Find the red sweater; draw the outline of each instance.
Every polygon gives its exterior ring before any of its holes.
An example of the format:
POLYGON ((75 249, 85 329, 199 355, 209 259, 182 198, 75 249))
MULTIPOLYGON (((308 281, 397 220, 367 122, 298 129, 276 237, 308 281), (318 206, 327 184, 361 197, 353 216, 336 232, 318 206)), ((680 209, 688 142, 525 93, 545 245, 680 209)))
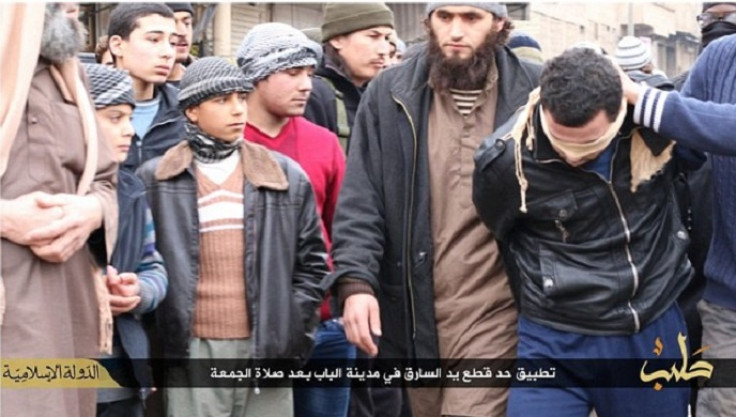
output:
MULTIPOLYGON (((292 117, 275 138, 271 137, 248 122, 244 132, 246 140, 260 144, 272 150, 282 153, 298 162, 305 171, 313 187, 317 207, 322 220, 323 233, 327 249, 329 254, 331 243, 331 228, 339 191, 342 183, 345 167, 345 157, 335 134, 324 128, 310 122, 302 117, 292 117)), ((328 300, 324 301, 321 310, 321 315, 323 320, 330 318, 328 300)))

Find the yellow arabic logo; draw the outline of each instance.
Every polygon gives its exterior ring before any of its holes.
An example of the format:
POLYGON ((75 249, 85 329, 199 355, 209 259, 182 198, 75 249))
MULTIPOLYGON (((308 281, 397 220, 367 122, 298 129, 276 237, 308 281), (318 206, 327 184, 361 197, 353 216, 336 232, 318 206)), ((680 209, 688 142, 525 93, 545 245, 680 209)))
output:
MULTIPOLYGON (((675 363, 671 368, 671 371, 663 370, 655 371, 649 374, 644 371, 648 362, 649 361, 645 361, 640 371, 640 377, 641 381, 646 383, 659 379, 663 379, 668 382, 674 378, 677 383, 681 380, 687 381, 693 378, 702 377, 710 380, 713 370, 713 366, 708 362, 703 360, 699 360, 694 363, 688 368, 688 359, 686 343, 686 337, 682 333, 678 333, 678 343, 683 360, 679 369, 675 363)), ((655 347, 653 351, 657 356, 661 356, 664 346, 659 336, 655 341, 655 347)), ((697 355, 707 350, 710 347, 706 346, 694 352, 692 356, 697 355)), ((653 388, 658 392, 663 387, 661 383, 656 382, 653 388)))
POLYGON ((109 374, 106 368, 97 361, 91 359, 69 358, 38 358, 34 359, 4 358, 0 361, 1 372, 0 385, 2 389, 13 388, 119 388, 120 386, 109 374))

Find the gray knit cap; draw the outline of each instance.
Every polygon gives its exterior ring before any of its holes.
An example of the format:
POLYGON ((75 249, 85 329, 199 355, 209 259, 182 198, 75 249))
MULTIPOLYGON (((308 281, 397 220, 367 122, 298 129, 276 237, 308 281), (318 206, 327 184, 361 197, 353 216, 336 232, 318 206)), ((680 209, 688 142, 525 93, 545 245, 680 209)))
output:
POLYGON ((276 72, 291 68, 309 66, 315 66, 320 62, 322 54, 321 46, 308 38, 303 32, 287 24, 274 22, 255 25, 245 36, 236 54, 238 65, 248 81, 254 84, 276 72))
POLYGON ((84 67, 89 80, 89 89, 96 109, 122 104, 128 104, 135 108, 135 97, 131 78, 123 71, 99 64, 85 64, 84 67))
POLYGON ((193 62, 184 73, 179 85, 179 108, 183 111, 206 100, 211 97, 236 92, 252 92, 252 84, 246 80, 242 73, 225 59, 218 57, 204 57, 193 62))
POLYGON ((437 8, 448 6, 468 6, 473 7, 487 11, 499 18, 508 18, 507 8, 505 4, 495 2, 479 3, 462 3, 440 2, 428 3, 426 7, 425 14, 428 18, 437 8))

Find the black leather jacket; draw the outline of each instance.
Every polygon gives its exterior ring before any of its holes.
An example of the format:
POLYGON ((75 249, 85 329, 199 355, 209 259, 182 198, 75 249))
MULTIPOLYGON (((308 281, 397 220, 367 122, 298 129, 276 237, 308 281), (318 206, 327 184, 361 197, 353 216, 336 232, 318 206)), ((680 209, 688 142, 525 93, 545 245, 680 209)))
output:
MULTIPOLYGON (((522 168, 529 185, 526 195, 528 213, 520 212, 520 187, 515 168, 515 139, 503 140, 511 130, 515 117, 484 141, 475 156, 473 199, 480 216, 501 243, 513 288, 520 294, 522 314, 536 322, 564 331, 598 335, 618 335, 635 333, 654 320, 672 304, 691 278, 692 268, 687 256, 689 237, 682 223, 674 195, 674 181, 679 162, 673 157, 648 180, 642 182, 635 193, 631 191, 631 150, 634 125, 629 116, 620 130, 612 160, 610 182, 595 172, 572 167, 561 160, 541 131, 537 112, 534 117, 538 134, 533 152, 526 148, 526 143, 534 138, 522 136, 522 168)), ((647 129, 640 129, 645 145, 653 155, 660 155, 670 142, 647 129)))
MULTIPOLYGON (((246 141, 241 149, 245 167, 244 196, 245 274, 253 350, 251 359, 294 359, 303 362, 309 355, 319 318, 318 309, 324 296, 319 283, 328 274, 327 256, 312 189, 306 175, 299 165, 287 157, 246 141)), ((162 347, 164 358, 188 358, 199 269, 199 236, 196 180, 193 169, 191 152, 185 141, 163 155, 144 164, 138 172, 145 185, 156 228, 157 246, 165 261, 169 278, 168 296, 156 310, 157 338, 162 347)))

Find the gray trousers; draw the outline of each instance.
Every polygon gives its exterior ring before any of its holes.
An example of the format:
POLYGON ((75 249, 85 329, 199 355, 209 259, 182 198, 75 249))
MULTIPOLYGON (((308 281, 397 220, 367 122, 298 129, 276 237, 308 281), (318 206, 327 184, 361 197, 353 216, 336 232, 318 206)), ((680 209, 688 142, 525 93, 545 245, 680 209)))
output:
MULTIPOLYGON (((736 358, 736 311, 721 307, 702 299, 697 306, 702 320, 703 328, 702 345, 711 347, 703 353, 703 359, 719 359, 736 358)), ((698 391, 696 413, 697 417, 736 417, 736 388, 710 388, 706 385, 698 391)))
MULTIPOLYGON (((246 387, 210 388, 165 388, 164 393, 164 398, 167 417, 293 417, 293 401, 291 388, 261 388, 257 394, 255 389, 246 387)), ((246 359, 251 357, 251 339, 217 340, 193 338, 190 344, 190 359, 246 359)), ((170 382, 181 382, 184 377, 186 382, 193 377, 185 368, 171 370, 169 376, 170 382)))

